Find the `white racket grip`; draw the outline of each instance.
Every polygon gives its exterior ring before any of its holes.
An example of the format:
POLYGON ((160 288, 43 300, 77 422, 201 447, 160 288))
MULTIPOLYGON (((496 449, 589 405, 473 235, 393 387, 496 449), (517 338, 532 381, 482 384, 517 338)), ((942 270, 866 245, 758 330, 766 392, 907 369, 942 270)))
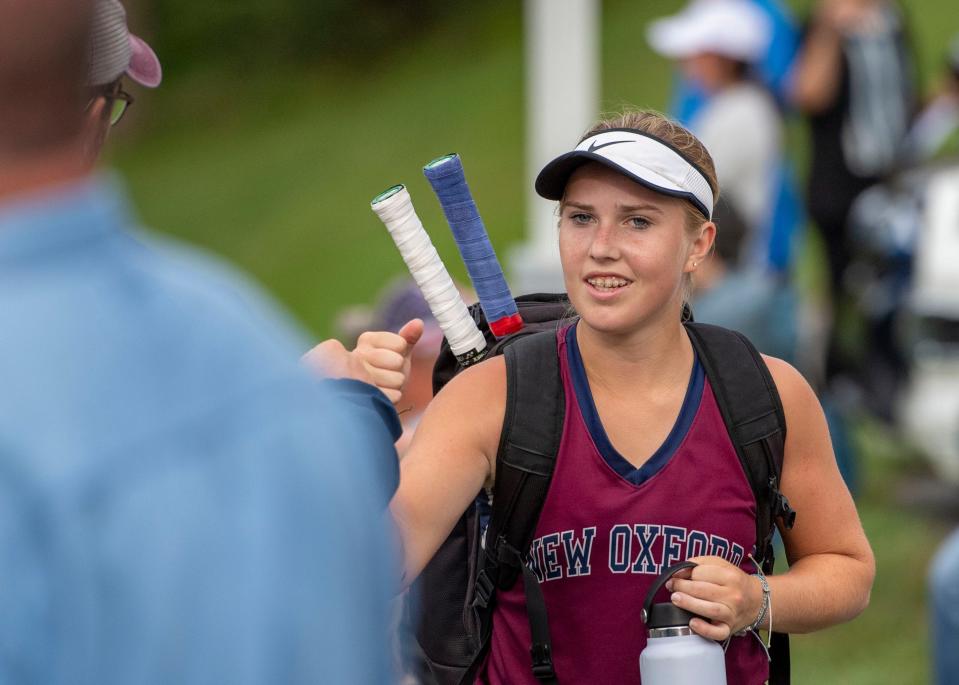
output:
POLYGON ((486 340, 478 328, 415 211, 409 194, 405 186, 397 186, 379 195, 371 204, 373 210, 388 229, 410 272, 425 298, 433 315, 447 338, 451 350, 461 363, 469 363, 480 358, 486 347, 486 340))

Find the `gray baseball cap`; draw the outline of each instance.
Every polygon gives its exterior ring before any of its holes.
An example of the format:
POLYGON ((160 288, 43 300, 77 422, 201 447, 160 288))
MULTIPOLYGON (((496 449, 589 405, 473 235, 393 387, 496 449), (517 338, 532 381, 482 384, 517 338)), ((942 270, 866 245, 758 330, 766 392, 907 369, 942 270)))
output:
POLYGON ((129 32, 126 19, 126 12, 119 0, 95 0, 94 13, 89 62, 88 85, 97 86, 108 84, 125 74, 141 85, 152 88, 158 86, 162 79, 162 70, 159 60, 154 52, 146 42, 129 32))

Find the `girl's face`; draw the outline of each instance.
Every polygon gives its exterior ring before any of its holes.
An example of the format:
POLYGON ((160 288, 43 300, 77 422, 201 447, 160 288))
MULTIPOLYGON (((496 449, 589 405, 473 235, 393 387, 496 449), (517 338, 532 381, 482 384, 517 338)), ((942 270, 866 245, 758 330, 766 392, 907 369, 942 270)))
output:
POLYGON ((572 174, 560 205, 559 244, 566 288, 572 303, 584 322, 596 330, 616 334, 627 333, 664 316, 678 322, 685 278, 708 253, 715 235, 715 224, 705 222, 694 236, 689 236, 685 224, 685 201, 655 192, 600 164, 587 162, 572 174))

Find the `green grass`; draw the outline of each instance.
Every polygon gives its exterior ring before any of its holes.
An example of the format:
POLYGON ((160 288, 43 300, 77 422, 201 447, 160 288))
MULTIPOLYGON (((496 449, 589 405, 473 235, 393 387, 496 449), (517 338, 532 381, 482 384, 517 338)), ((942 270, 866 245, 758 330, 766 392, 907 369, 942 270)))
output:
MULTIPOLYGON (((453 150, 462 155, 470 182, 498 252, 522 239, 524 219, 522 3, 501 1, 474 4, 428 35, 392 50, 390 56, 364 70, 322 68, 306 71, 264 67, 254 75, 219 72, 168 75, 168 82, 157 93, 138 92, 140 101, 115 142, 115 162, 126 176, 145 223, 226 257, 254 276, 317 336, 332 334, 334 314, 343 306, 369 302, 382 285, 405 269, 384 228, 368 208, 372 196, 396 182, 406 183, 439 251, 458 278, 466 277, 439 209, 420 170, 424 162, 453 150)), ((793 640, 795 683, 920 683, 929 679, 924 586, 928 560, 945 528, 897 507, 892 496, 894 483, 904 465, 894 445, 870 428, 863 430, 866 460, 860 511, 877 556, 879 572, 869 610, 854 623, 793 640)), ((680 2, 608 0, 603 5, 603 111, 627 104, 664 108, 671 78, 666 63, 647 48, 642 30, 648 19, 674 11, 680 2)), ((959 28, 952 0, 909 0, 910 14, 925 75, 935 74, 946 39, 959 28)), ((820 278, 813 258, 803 271, 806 286, 820 278)))

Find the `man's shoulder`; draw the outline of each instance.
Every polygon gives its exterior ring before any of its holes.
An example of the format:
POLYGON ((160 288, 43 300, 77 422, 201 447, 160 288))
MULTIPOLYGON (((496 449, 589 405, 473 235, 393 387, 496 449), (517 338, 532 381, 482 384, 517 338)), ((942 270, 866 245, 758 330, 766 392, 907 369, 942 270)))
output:
POLYGON ((69 444, 71 454, 100 452, 143 435, 158 435, 171 426, 219 408, 230 415, 250 398, 269 393, 277 405, 304 402, 299 393, 313 394, 316 389, 298 360, 307 347, 299 330, 270 298, 231 268, 197 251, 156 237, 120 231, 104 242, 91 242, 81 251, 52 265, 29 269, 16 281, 16 296, 0 294, 0 377, 4 377, 8 392, 0 398, 0 428, 7 427, 28 452, 54 454, 69 444))
POLYGON ((159 362, 147 372, 151 374, 164 367, 173 371, 174 392, 197 393, 217 402, 274 384, 301 386, 307 373, 299 360, 308 347, 305 335, 278 303, 243 273, 216 257, 168 238, 145 234, 138 237, 141 248, 127 263, 133 288, 126 291, 131 300, 120 304, 116 316, 128 315, 139 321, 149 336, 139 336, 152 356, 131 362, 149 367, 152 361, 159 362))
POLYGON ((138 278, 152 291, 158 305, 168 305, 172 314, 194 321, 197 326, 207 330, 218 329, 223 326, 236 327, 252 337, 248 341, 294 348, 301 354, 305 349, 305 336, 282 306, 270 296, 248 276, 219 258, 192 246, 188 246, 166 237, 146 233, 139 238, 145 249, 137 260, 138 278))

